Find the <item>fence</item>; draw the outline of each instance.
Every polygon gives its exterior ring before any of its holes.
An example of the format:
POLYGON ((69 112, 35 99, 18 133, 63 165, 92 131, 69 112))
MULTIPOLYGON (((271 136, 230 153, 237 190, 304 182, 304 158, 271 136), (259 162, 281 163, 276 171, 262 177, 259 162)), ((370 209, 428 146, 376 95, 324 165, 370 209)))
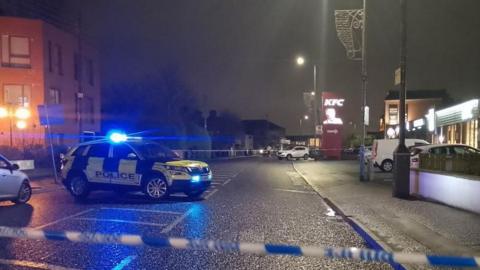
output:
POLYGON ((468 154, 448 155, 444 155, 420 154, 420 169, 451 172, 463 174, 474 175, 480 175, 480 155, 476 154, 468 154))
POLYGON ((258 150, 174 150, 178 155, 184 159, 197 160, 207 160, 227 158, 244 157, 254 156, 260 154, 258 150))

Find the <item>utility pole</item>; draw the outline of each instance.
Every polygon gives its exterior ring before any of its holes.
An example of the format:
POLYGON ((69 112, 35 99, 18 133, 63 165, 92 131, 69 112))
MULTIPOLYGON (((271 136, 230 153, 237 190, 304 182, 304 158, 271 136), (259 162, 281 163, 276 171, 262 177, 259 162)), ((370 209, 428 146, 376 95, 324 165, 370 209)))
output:
POLYGON ((365 164, 364 160, 365 154, 366 123, 365 122, 366 117, 367 95, 367 81, 368 77, 367 70, 367 60, 366 55, 367 47, 366 49, 367 44, 366 40, 367 16, 367 8, 366 4, 367 0, 363 0, 363 12, 362 35, 362 69, 361 73, 362 83, 362 124, 362 136, 360 150, 360 181, 365 181, 367 180, 365 164))
POLYGON ((407 5, 406 0, 400 0, 401 12, 401 40, 400 63, 400 71, 401 77, 400 84, 401 84, 399 96, 400 100, 399 101, 399 143, 394 155, 394 178, 392 196, 399 198, 409 198, 410 172, 410 154, 408 149, 405 144, 405 114, 406 92, 406 72, 407 50, 407 5))
POLYGON ((82 87, 83 67, 83 57, 82 34, 82 15, 81 11, 80 11, 78 19, 78 35, 77 39, 78 43, 78 91, 76 95, 77 103, 77 118, 79 122, 79 132, 80 140, 84 139, 83 138, 82 136, 83 130, 83 116, 82 118, 83 108, 82 100, 84 96, 84 95, 82 87))
POLYGON ((314 109, 314 129, 315 139, 317 139, 317 125, 319 124, 318 117, 318 105, 317 98, 318 100, 317 93, 317 66, 315 63, 313 66, 313 78, 314 76, 313 85, 313 91, 314 109))

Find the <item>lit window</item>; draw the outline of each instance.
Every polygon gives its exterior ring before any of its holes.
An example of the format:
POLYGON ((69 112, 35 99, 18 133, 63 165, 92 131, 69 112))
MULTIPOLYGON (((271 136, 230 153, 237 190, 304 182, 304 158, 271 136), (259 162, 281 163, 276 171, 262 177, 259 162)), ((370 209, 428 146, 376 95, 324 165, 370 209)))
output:
POLYGON ((4 85, 4 100, 6 104, 22 106, 27 107, 30 105, 31 99, 31 86, 29 85, 4 85))
POLYGON ((49 91, 49 97, 48 104, 60 104, 60 91, 57 89, 51 88, 49 91))
POLYGON ((2 35, 1 41, 2 53, 2 59, 1 57, 2 66, 10 67, 31 68, 30 45, 29 38, 25 37, 15 36, 2 35))

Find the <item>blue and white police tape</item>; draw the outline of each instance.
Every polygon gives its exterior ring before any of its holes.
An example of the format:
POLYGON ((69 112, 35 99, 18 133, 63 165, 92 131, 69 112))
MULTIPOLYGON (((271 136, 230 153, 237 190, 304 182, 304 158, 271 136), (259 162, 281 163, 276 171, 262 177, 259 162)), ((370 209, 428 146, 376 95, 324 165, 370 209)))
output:
POLYGON ((17 238, 41 240, 48 240, 78 242, 101 244, 116 244, 134 246, 166 247, 177 249, 183 249, 200 250, 222 252, 235 252, 247 254, 268 255, 279 255, 302 256, 326 258, 349 259, 370 262, 378 262, 408 264, 421 264, 433 266, 466 267, 480 267, 480 257, 441 256, 435 255, 428 255, 417 253, 393 253, 377 250, 353 248, 339 248, 315 246, 308 246, 304 247, 292 245, 248 243, 244 243, 178 238, 166 238, 127 234, 115 234, 85 233, 74 231, 53 231, 39 230, 24 228, 0 227, 0 237, 7 238, 17 238))

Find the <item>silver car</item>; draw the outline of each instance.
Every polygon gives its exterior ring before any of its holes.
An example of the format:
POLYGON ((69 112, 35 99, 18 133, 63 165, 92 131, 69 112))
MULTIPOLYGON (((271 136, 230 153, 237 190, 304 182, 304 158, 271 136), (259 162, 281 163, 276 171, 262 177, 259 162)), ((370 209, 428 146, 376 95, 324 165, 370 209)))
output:
POLYGON ((4 201, 9 200, 17 204, 23 204, 29 201, 32 194, 32 189, 30 185, 28 176, 24 173, 19 170, 19 166, 17 164, 13 164, 7 159, 0 154, 0 201, 4 201))

